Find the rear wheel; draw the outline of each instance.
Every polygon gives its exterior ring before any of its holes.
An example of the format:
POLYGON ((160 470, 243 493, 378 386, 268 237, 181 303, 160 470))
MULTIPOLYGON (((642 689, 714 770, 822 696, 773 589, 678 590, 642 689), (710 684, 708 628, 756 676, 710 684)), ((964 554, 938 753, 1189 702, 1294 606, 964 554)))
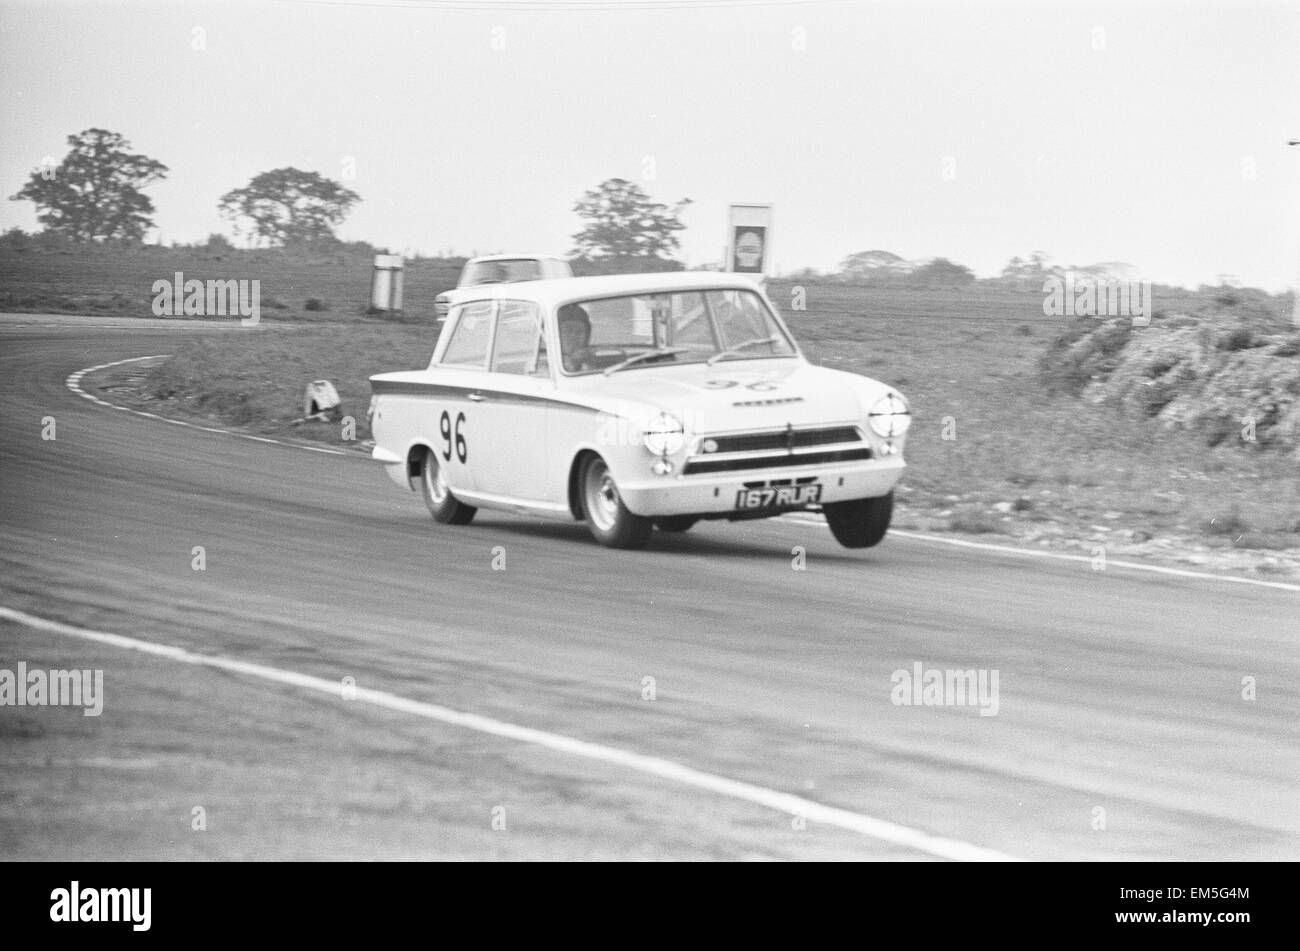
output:
POLYGON ((426 451, 420 465, 420 489, 426 505, 435 521, 444 524, 461 525, 470 524, 478 509, 460 502, 453 496, 447 484, 444 471, 435 452, 426 451))
POLYGON ((638 516, 629 511, 623 503, 608 467, 602 458, 592 455, 584 462, 580 479, 582 508, 591 533, 601 544, 614 548, 634 549, 645 546, 654 527, 651 519, 638 516))
POLYGON ((689 531, 699 519, 691 516, 671 516, 656 519, 655 524, 658 529, 665 532, 678 533, 689 531))
POLYGON ((832 534, 845 548, 862 548, 873 547, 883 539, 887 532, 891 521, 894 497, 892 492, 882 497, 823 504, 822 508, 832 534))

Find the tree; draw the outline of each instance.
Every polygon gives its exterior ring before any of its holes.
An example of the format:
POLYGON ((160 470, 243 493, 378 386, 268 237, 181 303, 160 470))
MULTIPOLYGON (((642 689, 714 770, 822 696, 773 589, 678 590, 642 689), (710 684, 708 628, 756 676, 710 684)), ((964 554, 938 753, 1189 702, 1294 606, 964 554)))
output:
POLYGON ((678 232, 685 228, 677 216, 691 200, 684 199, 671 208, 655 202, 636 184, 623 179, 611 178, 585 193, 573 209, 587 224, 573 236, 576 244, 572 254, 577 258, 594 262, 631 262, 654 267, 673 262, 671 257, 679 248, 678 232))
POLYGON ((230 191, 219 200, 218 210, 222 216, 233 223, 237 233, 241 232, 240 221, 250 222, 247 231, 273 245, 294 245, 333 239, 335 227, 340 224, 360 198, 356 193, 316 173, 287 167, 258 174, 243 188, 230 191))
POLYGON ((915 286, 926 288, 953 287, 965 286, 975 281, 975 275, 970 269, 941 257, 936 258, 916 269, 912 274, 909 282, 915 286))
POLYGON ((1062 269, 1051 264, 1048 256, 1043 251, 1034 251, 1027 260, 1017 256, 1013 257, 1002 270, 999 280, 1004 283, 1013 285, 1018 289, 1039 292, 1045 279, 1063 274, 1062 269))
POLYGON ((103 239, 140 240, 153 225, 154 204, 140 189, 166 177, 168 168, 156 160, 130 152, 130 143, 118 133, 92 128, 68 137, 69 152, 58 165, 47 164, 35 170, 21 190, 9 200, 32 200, 39 209, 37 217, 47 230, 80 241, 103 239))
POLYGON ((855 253, 844 258, 840 265, 840 274, 846 281, 868 281, 879 277, 910 273, 915 267, 895 253, 882 250, 874 250, 855 253))

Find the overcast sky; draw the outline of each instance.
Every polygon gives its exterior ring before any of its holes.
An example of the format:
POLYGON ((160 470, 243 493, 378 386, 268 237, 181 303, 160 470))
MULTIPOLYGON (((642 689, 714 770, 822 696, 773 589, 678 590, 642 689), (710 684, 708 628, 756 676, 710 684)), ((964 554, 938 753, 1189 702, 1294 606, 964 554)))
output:
MULTIPOLYGON (((666 204, 688 196, 682 254, 691 265, 721 259, 728 202, 771 202, 775 207, 773 249, 777 267, 831 269, 850 252, 884 248, 909 258, 948 257, 989 276, 1011 257, 1042 248, 1058 263, 1132 262, 1143 278, 1194 285, 1226 274, 1277 291, 1300 278, 1300 148, 1285 143, 1300 136, 1300 3, 1133 4, 881 4, 762 0, 540 0, 530 3, 477 0, 187 3, 0 0, 0 189, 12 196, 44 156, 62 158, 68 133, 106 127, 171 168, 168 180, 151 188, 163 241, 194 241, 228 228, 215 211, 219 196, 262 171, 291 164, 344 181, 364 198, 339 233, 397 249, 567 252, 579 223, 571 209, 582 192, 609 177, 629 178, 666 204)), ((31 203, 2 201, 0 227, 36 228, 31 203)))

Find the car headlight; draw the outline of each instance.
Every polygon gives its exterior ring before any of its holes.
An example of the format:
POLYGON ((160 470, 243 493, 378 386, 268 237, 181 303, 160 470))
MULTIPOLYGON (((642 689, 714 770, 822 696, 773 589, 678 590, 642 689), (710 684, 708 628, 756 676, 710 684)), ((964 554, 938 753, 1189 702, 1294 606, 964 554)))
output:
POLYGON ((898 394, 890 392, 875 403, 868 415, 868 421, 871 428, 876 434, 884 438, 896 438, 906 433, 911 424, 911 415, 906 403, 898 394))
POLYGON ((683 447, 685 441, 684 428, 680 420, 664 412, 651 419, 643 433, 644 446, 654 455, 663 456, 673 455, 683 447))

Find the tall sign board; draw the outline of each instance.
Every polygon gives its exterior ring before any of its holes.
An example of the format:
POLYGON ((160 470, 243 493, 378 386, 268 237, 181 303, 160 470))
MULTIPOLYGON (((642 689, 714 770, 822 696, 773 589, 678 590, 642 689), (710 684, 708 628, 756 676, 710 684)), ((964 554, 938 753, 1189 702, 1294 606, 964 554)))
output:
POLYGON ((729 208, 726 259, 726 271, 759 275, 767 275, 772 263, 771 253, 773 206, 769 204, 731 204, 729 208))

